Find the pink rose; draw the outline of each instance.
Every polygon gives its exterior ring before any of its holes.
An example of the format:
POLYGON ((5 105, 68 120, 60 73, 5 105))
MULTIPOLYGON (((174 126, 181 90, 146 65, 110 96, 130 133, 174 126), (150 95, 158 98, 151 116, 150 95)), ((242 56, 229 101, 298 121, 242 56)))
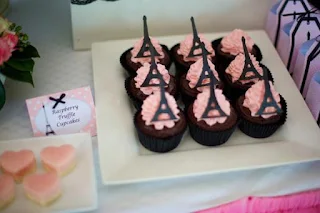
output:
POLYGON ((7 41, 3 38, 0 38, 0 66, 3 65, 4 62, 8 61, 11 56, 12 49, 9 45, 7 41))
POLYGON ((11 32, 7 32, 4 36, 3 38, 6 42, 7 40, 7 42, 11 49, 11 53, 13 51, 17 44, 19 39, 17 35, 11 32))

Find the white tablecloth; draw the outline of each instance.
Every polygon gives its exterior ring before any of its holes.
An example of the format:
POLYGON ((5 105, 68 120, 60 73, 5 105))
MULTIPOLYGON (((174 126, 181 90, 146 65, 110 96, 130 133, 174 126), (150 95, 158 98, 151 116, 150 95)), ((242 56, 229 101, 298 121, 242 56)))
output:
MULTIPOLYGON (((266 196, 286 194, 311 189, 320 188, 320 162, 307 163, 266 169, 260 169, 252 171, 236 172, 217 175, 209 175, 201 177, 186 178, 170 181, 163 181, 108 187, 102 186, 99 176, 99 170, 96 138, 93 138, 94 148, 97 165, 99 200, 99 209, 93 212, 97 213, 116 212, 162 212, 170 213, 189 212, 217 205, 250 195, 266 196)), ((25 99, 47 94, 89 85, 93 88, 93 81, 91 61, 91 55, 90 51, 82 52, 75 52, 72 48, 69 0, 11 0, 12 8, 9 18, 23 26, 24 31, 28 33, 32 42, 38 49, 41 55, 41 59, 37 60, 34 74, 35 88, 25 84, 7 80, 5 87, 7 91, 7 102, 4 108, 0 113, 0 140, 32 137, 32 131, 25 103, 25 99)))

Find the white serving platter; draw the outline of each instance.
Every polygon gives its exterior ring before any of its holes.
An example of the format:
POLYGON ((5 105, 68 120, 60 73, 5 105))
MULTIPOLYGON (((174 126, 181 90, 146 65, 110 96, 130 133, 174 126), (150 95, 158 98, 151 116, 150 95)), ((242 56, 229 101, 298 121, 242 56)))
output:
MULTIPOLYGON (((174 150, 166 154, 153 153, 145 149, 140 145, 136 135, 133 120, 134 111, 127 96, 124 86, 125 74, 119 62, 120 55, 134 44, 137 39, 127 40, 120 40, 96 43, 92 47, 92 54, 95 90, 100 164, 103 183, 109 185, 130 183, 200 175, 268 167, 316 160, 320 158, 320 131, 308 108, 285 67, 265 32, 261 30, 248 32, 262 51, 264 58, 262 62, 270 69, 274 77, 276 88, 286 100, 288 105, 288 120, 273 136, 266 139, 256 139, 248 137, 238 130, 234 133, 227 143, 219 147, 209 148, 198 144, 186 133, 180 145, 174 150)), ((184 39, 185 35, 178 36, 156 37, 160 42, 170 47, 184 39)), ((207 39, 212 40, 222 37, 228 33, 216 33, 212 34, 204 34, 207 39)), ((173 66, 170 71, 174 70, 173 66)))
POLYGON ((10 141, 0 141, 0 154, 4 151, 9 150, 18 151, 22 149, 28 149, 33 151, 36 156, 37 162, 37 172, 41 173, 43 170, 40 161, 40 151, 47 146, 59 146, 65 144, 71 144, 77 149, 77 165, 71 173, 61 179, 62 187, 62 196, 54 203, 47 207, 41 207, 27 199, 24 194, 22 184, 16 184, 16 196, 14 202, 1 212, 6 213, 45 213, 84 212, 93 210, 97 208, 97 190, 96 177, 93 157, 91 137, 88 133, 80 133, 78 134, 33 138, 10 141))

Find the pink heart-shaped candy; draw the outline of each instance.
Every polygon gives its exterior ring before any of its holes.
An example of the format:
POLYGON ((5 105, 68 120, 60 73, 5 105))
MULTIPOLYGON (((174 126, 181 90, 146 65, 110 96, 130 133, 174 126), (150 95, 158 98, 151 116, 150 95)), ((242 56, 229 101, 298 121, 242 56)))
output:
POLYGON ((75 156, 75 149, 72 145, 66 144, 58 147, 54 147, 52 146, 44 148, 41 152, 41 158, 44 163, 47 163, 54 166, 61 166, 74 160, 75 156))
POLYGON ((13 151, 7 151, 5 152, 0 156, 0 160, 2 168, 7 171, 14 174, 26 168, 32 164, 34 162, 35 158, 34 154, 32 151, 28 150, 22 150, 17 152, 13 151))
POLYGON ((13 198, 13 197, 15 193, 15 184, 14 180, 10 175, 4 174, 5 175, 0 175, 0 204, 2 200, 2 202, 4 202, 8 201, 13 198))

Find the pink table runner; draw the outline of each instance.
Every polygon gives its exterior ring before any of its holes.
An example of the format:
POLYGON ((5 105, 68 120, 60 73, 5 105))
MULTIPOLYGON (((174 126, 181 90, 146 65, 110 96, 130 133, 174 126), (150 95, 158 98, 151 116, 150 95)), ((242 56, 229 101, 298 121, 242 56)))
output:
POLYGON ((249 197, 245 198, 226 204, 216 207, 196 212, 197 213, 320 213, 320 190, 316 190, 310 191, 294 194, 284 196, 272 197, 249 197))

